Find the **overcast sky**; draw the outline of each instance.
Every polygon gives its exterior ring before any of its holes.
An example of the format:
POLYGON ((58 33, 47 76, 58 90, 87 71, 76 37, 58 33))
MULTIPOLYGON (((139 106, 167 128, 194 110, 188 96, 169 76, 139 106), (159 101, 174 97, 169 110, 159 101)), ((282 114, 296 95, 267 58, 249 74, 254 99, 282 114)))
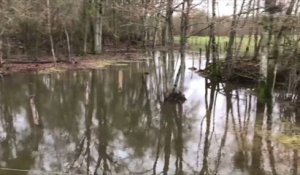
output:
MULTIPOLYGON (((231 15, 233 12, 233 0, 217 0, 217 14, 218 16, 231 15)), ((207 9, 207 0, 205 0, 203 1, 206 3, 203 3, 198 7, 206 11, 207 9)), ((198 4, 204 0, 195 0, 193 2, 194 4, 198 4)), ((211 11, 211 0, 208 0, 209 2, 210 8, 209 8, 211 11)))

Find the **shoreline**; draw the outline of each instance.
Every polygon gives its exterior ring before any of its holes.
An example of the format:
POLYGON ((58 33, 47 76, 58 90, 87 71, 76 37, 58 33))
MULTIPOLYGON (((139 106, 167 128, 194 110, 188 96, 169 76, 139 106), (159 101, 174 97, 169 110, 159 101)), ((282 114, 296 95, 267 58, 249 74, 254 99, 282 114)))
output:
POLYGON ((123 52, 125 53, 117 52, 119 53, 112 52, 108 52, 100 55, 87 55, 82 57, 78 56, 79 57, 73 57, 71 62, 67 60, 58 60, 56 64, 52 62, 51 56, 47 56, 41 59, 34 61, 24 61, 17 59, 5 60, 4 64, 0 68, 0 78, 3 77, 19 73, 32 73, 47 74, 51 73, 68 71, 73 70, 92 70, 104 68, 106 66, 112 65, 121 62, 129 62, 144 61, 148 58, 144 53, 140 52, 123 52))

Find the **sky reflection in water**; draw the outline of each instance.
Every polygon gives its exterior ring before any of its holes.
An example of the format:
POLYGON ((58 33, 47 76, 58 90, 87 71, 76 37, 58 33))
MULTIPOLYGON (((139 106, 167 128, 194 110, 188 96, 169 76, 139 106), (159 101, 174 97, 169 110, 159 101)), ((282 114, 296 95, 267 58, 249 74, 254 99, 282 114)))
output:
MULTIPOLYGON (((0 161, 0 175, 58 174, 54 172, 77 174, 198 174, 202 175, 215 174, 225 175, 233 174, 237 175, 298 174, 300 162, 297 150, 286 147, 276 142, 276 136, 296 131, 300 123, 296 108, 284 108, 282 104, 274 101, 272 106, 258 103, 256 96, 251 93, 251 89, 239 87, 233 87, 227 84, 214 84, 187 69, 178 84, 178 88, 182 90, 186 96, 187 100, 183 105, 177 104, 164 103, 164 95, 168 94, 172 89, 178 66, 178 61, 168 61, 168 53, 156 53, 155 58, 144 63, 133 63, 121 66, 112 66, 103 70, 95 71, 68 72, 60 74, 44 75, 18 75, 4 79, 0 84, 0 161), (29 97, 33 93, 36 97, 36 103, 39 113, 42 118, 42 127, 35 127, 32 123, 29 97), (9 169, 27 170, 25 171, 14 171, 9 169)), ((191 55, 188 56, 187 67, 192 65, 191 55)), ((199 64, 195 59, 195 65, 199 64)))

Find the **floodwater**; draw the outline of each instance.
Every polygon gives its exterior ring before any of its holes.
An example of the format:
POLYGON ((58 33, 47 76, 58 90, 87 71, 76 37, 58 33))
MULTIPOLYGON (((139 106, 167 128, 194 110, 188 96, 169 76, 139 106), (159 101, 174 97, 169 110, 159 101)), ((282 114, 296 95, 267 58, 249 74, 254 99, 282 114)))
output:
MULTIPOLYGON (((164 102, 164 97, 172 91, 178 65, 177 57, 175 53, 175 61, 171 61, 166 53, 156 53, 155 58, 144 62, 127 63, 108 67, 102 70, 71 72, 47 75, 18 75, 4 78, 0 83, 0 175, 61 175, 116 174, 125 175, 129 174, 144 175, 166 174, 173 175, 189 174, 206 175, 300 175, 300 160, 298 150, 279 143, 277 138, 281 135, 299 132, 300 120, 297 108, 278 102, 275 97, 281 96, 281 92, 274 92, 274 99, 266 104, 258 101, 253 89, 248 87, 238 87, 227 84, 215 84, 188 69, 179 76, 177 89, 183 92, 187 99, 183 104, 176 104, 164 102), (40 118, 41 126, 34 126, 33 121, 32 103, 29 98, 33 96, 33 103, 40 118)), ((187 68, 192 66, 192 55, 188 55, 187 68)), ((198 67, 198 61, 195 60, 195 66, 198 67)))

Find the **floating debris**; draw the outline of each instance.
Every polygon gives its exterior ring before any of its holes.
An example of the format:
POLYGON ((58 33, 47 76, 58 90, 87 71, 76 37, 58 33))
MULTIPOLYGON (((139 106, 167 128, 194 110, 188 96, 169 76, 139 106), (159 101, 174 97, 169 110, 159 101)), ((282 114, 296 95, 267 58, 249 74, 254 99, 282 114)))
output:
POLYGON ((189 70, 196 71, 198 69, 195 67, 192 67, 188 68, 189 70))

